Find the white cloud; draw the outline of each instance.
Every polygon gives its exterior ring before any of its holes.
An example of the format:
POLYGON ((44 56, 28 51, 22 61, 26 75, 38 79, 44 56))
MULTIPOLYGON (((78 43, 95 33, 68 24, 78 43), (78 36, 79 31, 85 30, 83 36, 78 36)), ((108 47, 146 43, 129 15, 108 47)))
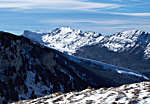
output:
POLYGON ((122 5, 116 4, 106 3, 102 3, 90 2, 83 0, 85 1, 77 0, 0 0, 0 8, 7 8, 24 9, 30 9, 43 8, 47 9, 62 10, 91 10, 97 8, 104 8, 109 9, 114 8, 118 8, 122 5))
POLYGON ((139 29, 139 30, 143 30, 145 31, 150 30, 150 27, 149 20, 142 20, 142 23, 141 20, 135 19, 137 20, 133 19, 127 19, 129 20, 123 19, 109 19, 101 20, 87 19, 89 20, 85 19, 52 19, 50 20, 44 20, 40 21, 40 23, 47 24, 51 24, 56 25, 57 23, 57 26, 62 26, 59 24, 63 24, 63 26, 70 26, 77 27, 79 29, 89 31, 95 31, 109 34, 112 33, 128 30, 139 29), (93 23, 94 25, 90 26, 92 25, 86 25, 81 23, 88 23, 86 24, 93 23))
POLYGON ((72 19, 51 19, 49 20, 41 20, 40 23, 49 24, 67 24, 72 23, 70 24, 75 23, 89 23, 96 24, 101 25, 99 24, 104 25, 111 25, 122 24, 129 23, 129 21, 123 20, 99 20, 85 19, 76 19, 78 20, 72 19))
POLYGON ((134 16, 150 16, 150 13, 110 13, 112 14, 121 15, 134 16))
MULTIPOLYGON (((126 0, 127 1, 138 2, 142 0, 126 0)), ((124 2, 125 0, 114 0, 112 1, 124 2)))
POLYGON ((132 24, 134 25, 130 25, 118 26, 112 27, 112 29, 115 29, 119 31, 117 32, 121 31, 130 30, 142 30, 148 32, 150 32, 149 29, 150 31, 150 25, 143 25, 145 24, 141 25, 136 25, 132 24))

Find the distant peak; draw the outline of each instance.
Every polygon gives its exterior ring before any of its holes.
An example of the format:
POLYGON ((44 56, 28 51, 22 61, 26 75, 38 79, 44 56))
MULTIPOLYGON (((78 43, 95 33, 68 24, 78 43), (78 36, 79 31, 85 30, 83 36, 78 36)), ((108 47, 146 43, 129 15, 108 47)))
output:
POLYGON ((57 28, 54 30, 59 30, 64 31, 65 30, 69 31, 73 31, 74 29, 68 26, 64 27, 65 26, 57 28))
POLYGON ((61 30, 66 30, 64 29, 69 30, 73 30, 71 27, 67 26, 65 27, 60 27, 61 30))
POLYGON ((24 34, 27 34, 31 32, 30 30, 24 30, 24 34))
POLYGON ((77 29, 74 29, 68 26, 69 27, 63 27, 57 28, 51 31, 53 32, 50 33, 55 34, 64 34, 62 35, 66 34, 71 33, 76 33, 77 34, 82 33, 82 31, 77 29))
POLYGON ((139 30, 129 30, 128 31, 124 31, 121 33, 128 34, 130 33, 131 34, 140 34, 144 32, 145 31, 139 30))
POLYGON ((138 37, 144 34, 145 34, 147 33, 141 30, 130 30, 121 32, 115 34, 115 36, 119 37, 123 37, 128 38, 138 37))
POLYGON ((45 34, 50 32, 47 31, 38 31, 40 30, 36 31, 24 30, 24 33, 22 34, 33 34, 31 33, 36 34, 45 34))

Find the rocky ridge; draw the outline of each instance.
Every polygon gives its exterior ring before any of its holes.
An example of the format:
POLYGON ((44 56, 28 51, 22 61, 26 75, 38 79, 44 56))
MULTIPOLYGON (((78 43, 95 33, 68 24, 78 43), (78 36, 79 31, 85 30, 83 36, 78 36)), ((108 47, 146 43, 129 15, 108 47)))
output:
POLYGON ((97 89, 91 89, 89 88, 80 92, 72 92, 64 94, 60 93, 57 93, 53 94, 43 97, 36 99, 27 100, 18 102, 12 104, 35 104, 39 103, 48 104, 150 104, 150 82, 140 82, 142 83, 137 83, 128 85, 124 85, 119 87, 103 88, 97 89))

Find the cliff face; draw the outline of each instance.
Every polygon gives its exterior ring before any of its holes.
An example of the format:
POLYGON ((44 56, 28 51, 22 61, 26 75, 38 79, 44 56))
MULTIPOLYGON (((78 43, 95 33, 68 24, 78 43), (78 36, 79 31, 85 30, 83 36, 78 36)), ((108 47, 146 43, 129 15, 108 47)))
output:
POLYGON ((130 70, 109 65, 103 63, 85 59, 83 59, 67 55, 58 51, 41 45, 28 39, 21 36, 16 36, 12 34, 4 32, 0 32, 0 103, 6 103, 26 99, 30 99, 39 97, 56 92, 69 92, 75 90, 83 90, 89 86, 97 88, 102 87, 120 86, 120 85, 128 83, 132 83, 144 81, 149 79, 143 75, 137 72, 130 70))

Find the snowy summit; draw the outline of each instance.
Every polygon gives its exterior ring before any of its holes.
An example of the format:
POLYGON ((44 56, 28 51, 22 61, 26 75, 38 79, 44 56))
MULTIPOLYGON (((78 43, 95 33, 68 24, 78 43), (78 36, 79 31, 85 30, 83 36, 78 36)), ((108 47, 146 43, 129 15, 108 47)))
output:
POLYGON ((100 42, 100 41, 105 37, 101 35, 101 34, 93 32, 83 32, 80 30, 76 30, 69 27, 60 27, 62 28, 58 28, 49 33, 46 32, 45 34, 43 31, 43 33, 28 31, 24 31, 23 36, 24 36, 31 39, 35 41, 37 41, 45 45, 46 46, 57 49, 57 50, 71 54, 75 53, 77 49, 78 50, 81 47, 87 45, 95 44, 100 42))

